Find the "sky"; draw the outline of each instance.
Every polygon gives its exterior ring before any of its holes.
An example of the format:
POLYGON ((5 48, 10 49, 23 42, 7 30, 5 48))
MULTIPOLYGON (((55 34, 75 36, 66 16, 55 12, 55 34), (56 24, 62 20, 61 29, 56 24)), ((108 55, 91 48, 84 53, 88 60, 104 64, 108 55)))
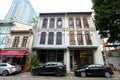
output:
MULTIPOLYGON (((86 12, 93 11, 92 8, 92 4, 91 0, 30 0, 30 1, 33 6, 33 7, 37 13, 44 12, 86 12)), ((3 20, 9 9, 12 2, 12 0, 0 0, 0 20, 3 20)))

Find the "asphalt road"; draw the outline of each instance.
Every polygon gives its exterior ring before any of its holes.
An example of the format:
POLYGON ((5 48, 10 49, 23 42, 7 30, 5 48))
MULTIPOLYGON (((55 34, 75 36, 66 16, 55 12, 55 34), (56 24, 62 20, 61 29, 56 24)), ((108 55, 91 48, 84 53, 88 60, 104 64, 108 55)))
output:
POLYGON ((120 80, 120 75, 114 76, 112 78, 98 77, 85 77, 87 78, 76 77, 72 75, 69 75, 61 77, 57 77, 52 75, 50 76, 43 76, 45 75, 39 76, 33 76, 29 73, 21 73, 19 74, 13 75, 2 77, 4 76, 0 76, 0 80, 120 80))

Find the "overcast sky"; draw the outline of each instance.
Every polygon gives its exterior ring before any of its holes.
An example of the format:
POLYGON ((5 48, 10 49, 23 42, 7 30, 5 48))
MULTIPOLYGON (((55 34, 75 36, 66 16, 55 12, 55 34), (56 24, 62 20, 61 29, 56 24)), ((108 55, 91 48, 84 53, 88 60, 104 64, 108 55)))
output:
MULTIPOLYGON (((30 1, 33 6, 33 7, 37 13, 42 12, 75 12, 73 11, 78 12, 82 11, 83 12, 87 12, 92 11, 92 5, 91 0, 30 0, 30 1)), ((12 2, 12 0, 0 0, 0 20, 3 20, 5 16, 8 11, 8 9, 9 9, 12 2)))

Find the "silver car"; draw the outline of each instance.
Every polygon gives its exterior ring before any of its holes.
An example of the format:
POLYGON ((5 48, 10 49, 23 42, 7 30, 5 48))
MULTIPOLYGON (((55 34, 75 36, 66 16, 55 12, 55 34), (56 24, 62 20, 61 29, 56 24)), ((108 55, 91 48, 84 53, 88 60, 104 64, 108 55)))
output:
POLYGON ((19 72, 21 71, 21 67, 20 66, 16 64, 4 63, 0 63, 0 74, 3 74, 1 75, 6 76, 14 73, 19 72))

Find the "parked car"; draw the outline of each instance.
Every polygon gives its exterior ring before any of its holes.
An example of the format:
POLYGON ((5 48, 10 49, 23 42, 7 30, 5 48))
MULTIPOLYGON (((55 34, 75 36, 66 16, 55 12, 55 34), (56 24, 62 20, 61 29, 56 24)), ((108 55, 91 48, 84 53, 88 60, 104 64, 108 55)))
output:
POLYGON ((76 69, 74 72, 76 76, 86 77, 87 76, 104 76, 108 78, 112 77, 110 76, 114 74, 113 73, 111 69, 110 68, 100 64, 90 64, 92 65, 87 65, 80 69, 76 69))
POLYGON ((20 65, 15 64, 11 63, 12 64, 8 63, 0 63, 0 74, 2 74, 4 76, 10 75, 11 74, 16 73, 21 71, 21 69, 20 65))
POLYGON ((63 76, 61 75, 65 76, 66 74, 66 67, 63 63, 59 62, 48 62, 46 63, 42 66, 36 67, 32 69, 32 74, 38 76, 36 75, 45 74, 53 74, 57 76, 63 76))

